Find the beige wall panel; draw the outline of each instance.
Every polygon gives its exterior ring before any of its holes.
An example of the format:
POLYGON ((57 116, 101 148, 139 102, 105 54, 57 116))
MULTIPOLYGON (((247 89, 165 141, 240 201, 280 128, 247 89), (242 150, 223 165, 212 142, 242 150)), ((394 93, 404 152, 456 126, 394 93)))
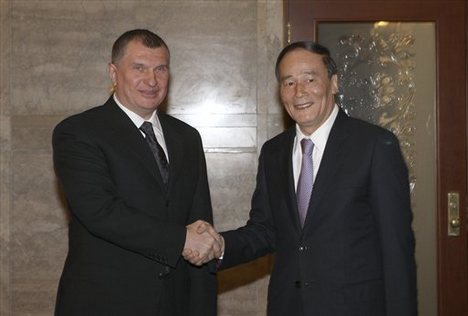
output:
MULTIPOLYGON (((110 82, 107 73, 111 45, 119 34, 133 28, 148 28, 161 35, 171 49, 171 83, 167 111, 199 129, 207 155, 208 170, 216 225, 219 230, 230 229, 243 225, 248 217, 251 196, 254 188, 258 153, 265 140, 282 131, 282 111, 277 99, 277 90, 273 66, 282 44, 282 0, 243 0, 195 1, 191 0, 135 1, 109 0, 97 1, 1 0, 0 5, 0 267, 0 312, 1 316, 24 315, 52 315, 57 285, 67 250, 67 210, 59 193, 52 166, 51 135, 53 127, 64 117, 103 103, 109 95, 110 82)), ((219 273, 219 315, 264 315, 269 271, 272 258, 265 258, 219 273)))

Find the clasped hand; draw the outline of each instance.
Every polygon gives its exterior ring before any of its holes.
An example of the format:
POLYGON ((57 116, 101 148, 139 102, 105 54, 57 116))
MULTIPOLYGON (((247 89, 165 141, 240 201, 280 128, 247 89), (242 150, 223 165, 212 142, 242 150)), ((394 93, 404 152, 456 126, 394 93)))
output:
POLYGON ((183 252, 182 253, 184 259, 195 265, 200 266, 216 258, 220 258, 224 251, 224 238, 214 229, 212 225, 207 222, 200 220, 198 220, 187 226, 186 225, 187 230, 186 239, 183 252))

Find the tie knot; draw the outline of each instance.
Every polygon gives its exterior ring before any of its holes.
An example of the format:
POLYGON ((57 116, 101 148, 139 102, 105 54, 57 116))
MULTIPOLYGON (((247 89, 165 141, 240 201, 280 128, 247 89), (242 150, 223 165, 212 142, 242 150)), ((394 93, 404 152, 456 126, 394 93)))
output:
POLYGON ((151 122, 145 121, 141 126, 140 128, 147 136, 155 134, 153 129, 152 124, 151 122))
POLYGON ((314 146, 313 142, 310 140, 312 139, 304 138, 301 140, 301 144, 302 150, 303 155, 311 156, 314 146))

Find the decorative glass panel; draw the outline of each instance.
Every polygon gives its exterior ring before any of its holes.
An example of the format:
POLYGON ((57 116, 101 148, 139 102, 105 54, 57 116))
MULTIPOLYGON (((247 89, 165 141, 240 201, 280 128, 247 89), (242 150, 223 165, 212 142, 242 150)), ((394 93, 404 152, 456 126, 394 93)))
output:
POLYGON ((413 225, 416 237, 416 257, 418 268, 419 315, 437 316, 436 249, 436 203, 435 122, 436 82, 435 23, 387 22, 382 21, 373 23, 320 23, 318 29, 318 41, 329 48, 338 65, 340 91, 337 99, 340 105, 350 115, 380 125, 394 132, 398 138, 409 169, 414 219, 413 225))

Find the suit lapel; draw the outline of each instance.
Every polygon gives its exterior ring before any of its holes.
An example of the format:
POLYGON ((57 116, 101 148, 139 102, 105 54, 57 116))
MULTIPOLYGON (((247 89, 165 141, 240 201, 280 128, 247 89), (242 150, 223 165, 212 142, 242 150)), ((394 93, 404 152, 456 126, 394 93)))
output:
POLYGON ((278 170, 278 183, 272 184, 276 187, 272 191, 284 196, 284 201, 285 201, 287 210, 290 214, 289 218, 291 219, 292 225, 298 234, 300 234, 302 229, 300 223, 297 206, 297 202, 295 190, 293 169, 292 166, 292 153, 296 134, 295 125, 286 131, 284 141, 279 144, 277 153, 273 154, 271 159, 273 164, 273 168, 266 167, 267 170, 278 170))
POLYGON ((339 165, 343 162, 345 152, 343 150, 347 133, 346 130, 346 125, 347 115, 341 110, 340 110, 331 130, 314 184, 313 190, 309 206, 308 215, 305 220, 304 229, 310 229, 319 222, 323 212, 326 212, 326 208, 319 208, 319 205, 324 193, 332 183, 339 165))
POLYGON ((107 107, 108 117, 106 117, 110 130, 113 135, 112 139, 117 142, 119 146, 123 147, 123 149, 134 155, 137 161, 140 161, 161 186, 164 187, 163 181, 159 172, 157 164, 151 151, 143 136, 139 130, 130 119, 117 105, 111 97, 104 106, 107 107))
POLYGON ((169 159, 169 175, 168 192, 170 192, 178 176, 178 174, 183 168, 181 166, 184 155, 184 148, 181 140, 182 136, 173 126, 169 124, 166 115, 162 114, 158 114, 162 129, 163 129, 164 137, 167 148, 169 159))

